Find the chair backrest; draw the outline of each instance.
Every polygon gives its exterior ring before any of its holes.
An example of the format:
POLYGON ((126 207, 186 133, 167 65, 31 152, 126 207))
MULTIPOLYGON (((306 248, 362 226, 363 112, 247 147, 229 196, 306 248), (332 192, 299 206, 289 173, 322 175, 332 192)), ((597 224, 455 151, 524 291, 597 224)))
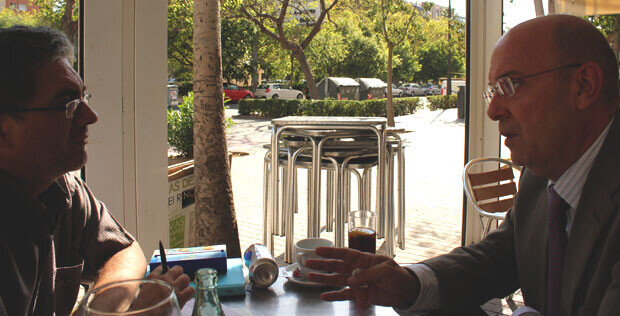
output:
POLYGON ((520 171, 520 167, 507 160, 499 158, 480 158, 469 161, 464 168, 463 177, 463 184, 467 198, 481 215, 495 217, 495 213, 505 212, 513 206, 514 202, 514 196, 517 191, 514 170, 520 171))

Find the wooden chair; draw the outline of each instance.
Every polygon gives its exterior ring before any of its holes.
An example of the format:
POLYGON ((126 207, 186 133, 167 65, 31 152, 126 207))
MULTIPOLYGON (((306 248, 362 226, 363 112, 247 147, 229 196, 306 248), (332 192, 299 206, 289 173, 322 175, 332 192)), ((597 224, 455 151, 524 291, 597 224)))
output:
POLYGON ((514 197, 517 191, 517 186, 515 180, 515 171, 520 172, 521 168, 510 161, 499 158, 478 158, 470 161, 465 165, 463 175, 463 184, 466 196, 479 215, 482 228, 482 239, 491 231, 492 224, 504 219, 506 212, 514 205, 514 197))

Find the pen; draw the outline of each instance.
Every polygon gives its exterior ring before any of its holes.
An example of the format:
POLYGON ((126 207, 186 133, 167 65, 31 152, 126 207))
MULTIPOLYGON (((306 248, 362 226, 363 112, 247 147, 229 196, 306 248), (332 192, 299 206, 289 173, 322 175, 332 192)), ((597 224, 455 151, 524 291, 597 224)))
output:
POLYGON ((162 274, 164 274, 168 271, 168 267, 166 257, 165 251, 161 241, 159 241, 159 245, 160 255, 162 270, 162 274))

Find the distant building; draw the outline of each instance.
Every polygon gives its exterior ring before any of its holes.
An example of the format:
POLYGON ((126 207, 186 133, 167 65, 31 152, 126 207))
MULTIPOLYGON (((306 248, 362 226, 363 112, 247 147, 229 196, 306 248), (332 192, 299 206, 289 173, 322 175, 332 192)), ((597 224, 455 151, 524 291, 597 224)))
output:
MULTIPOLYGON (((433 5, 428 12, 424 10, 424 5, 428 2, 424 1, 423 2, 419 2, 414 4, 414 6, 418 12, 420 12, 423 16, 428 18, 430 19, 437 20, 443 16, 444 12, 448 10, 448 8, 434 4, 433 5)), ((462 23, 465 23, 465 18, 457 15, 456 14, 452 17, 456 20, 462 23)))
POLYGON ((28 12, 36 9, 37 7, 33 5, 31 0, 0 0, 0 8, 8 8, 21 11, 26 11, 28 12))
POLYGON ((294 0, 289 3, 289 5, 292 10, 294 18, 298 21, 298 25, 305 25, 309 26, 315 24, 319 17, 321 12, 320 3, 318 0, 294 0))

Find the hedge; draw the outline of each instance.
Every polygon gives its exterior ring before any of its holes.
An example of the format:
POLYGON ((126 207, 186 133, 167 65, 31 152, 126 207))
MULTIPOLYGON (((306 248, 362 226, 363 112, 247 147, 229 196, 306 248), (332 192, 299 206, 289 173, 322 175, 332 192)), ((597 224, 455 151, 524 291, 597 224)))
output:
POLYGON ((428 108, 432 111, 440 109, 444 109, 457 108, 457 95, 444 95, 440 96, 428 96, 427 98, 428 104, 428 108))
MULTIPOLYGON (((332 99, 314 100, 295 99, 293 100, 271 99, 243 99, 239 101, 238 113, 242 115, 255 115, 274 118, 289 116, 353 116, 382 117, 386 117, 386 99, 376 99, 359 101, 349 100, 336 100, 332 99)), ((413 114, 422 104, 420 99, 416 97, 404 98, 393 99, 395 116, 413 114)))

